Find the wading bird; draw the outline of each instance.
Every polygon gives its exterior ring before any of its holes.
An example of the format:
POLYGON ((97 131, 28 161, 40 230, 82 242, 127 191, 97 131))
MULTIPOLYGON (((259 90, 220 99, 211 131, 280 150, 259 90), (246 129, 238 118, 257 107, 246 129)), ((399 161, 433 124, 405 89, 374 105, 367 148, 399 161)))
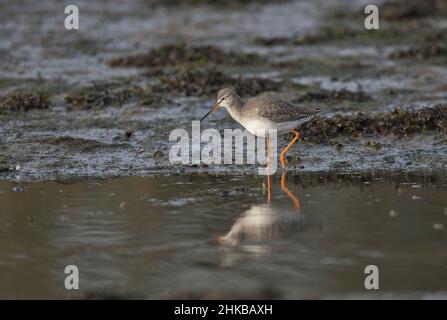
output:
MULTIPOLYGON (((280 154, 280 160, 283 173, 281 180, 281 185, 284 191, 290 196, 290 192, 285 185, 285 175, 286 155, 295 142, 299 139, 300 135, 295 129, 321 111, 319 109, 305 108, 299 107, 273 96, 263 95, 251 98, 244 103, 239 95, 231 88, 224 88, 219 91, 217 95, 217 101, 213 107, 205 114, 200 121, 204 120, 209 114, 221 107, 226 108, 234 120, 241 124, 249 132, 257 136, 265 137, 267 149, 267 162, 269 201, 270 203, 270 183, 269 174, 270 152, 270 144, 268 134, 269 129, 275 129, 278 135, 286 134, 291 131, 295 136, 280 154)), ((299 206, 299 201, 292 198, 298 208, 299 206)))
POLYGON ((217 95, 217 102, 203 118, 199 121, 202 121, 212 112, 216 110, 220 107, 226 108, 234 120, 241 124, 246 130, 255 135, 265 137, 268 142, 267 132, 271 129, 276 129, 278 135, 286 134, 291 131, 296 135, 281 153, 280 158, 282 169, 285 171, 286 155, 292 146, 299 138, 300 134, 295 129, 321 111, 319 109, 303 108, 299 107, 273 96, 262 95, 248 99, 244 104, 241 98, 232 88, 224 88, 219 91, 217 95))

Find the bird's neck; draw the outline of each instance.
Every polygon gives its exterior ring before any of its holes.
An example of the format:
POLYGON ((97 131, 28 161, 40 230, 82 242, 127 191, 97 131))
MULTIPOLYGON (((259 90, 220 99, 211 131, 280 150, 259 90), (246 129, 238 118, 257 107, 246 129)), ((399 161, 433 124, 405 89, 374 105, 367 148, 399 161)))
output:
POLYGON ((238 97, 236 98, 234 98, 234 100, 233 104, 229 107, 228 108, 227 107, 228 111, 234 120, 239 121, 240 121, 242 114, 242 109, 243 105, 242 100, 238 97))

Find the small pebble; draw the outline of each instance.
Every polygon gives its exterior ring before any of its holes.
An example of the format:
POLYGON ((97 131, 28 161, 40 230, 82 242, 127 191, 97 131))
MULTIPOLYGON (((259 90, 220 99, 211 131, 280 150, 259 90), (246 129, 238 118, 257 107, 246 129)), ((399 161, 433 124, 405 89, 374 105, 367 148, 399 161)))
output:
POLYGON ((434 223, 433 225, 433 229, 437 230, 441 230, 444 229, 444 225, 441 223, 434 223))
POLYGON ((18 186, 16 186, 12 188, 12 191, 15 192, 22 192, 23 190, 24 189, 18 186))
POLYGON ((397 217, 398 216, 398 212, 394 210, 390 210, 389 214, 391 218, 397 217))
POLYGON ((20 164, 17 164, 15 169, 17 170, 15 171, 20 171, 22 168, 20 164))

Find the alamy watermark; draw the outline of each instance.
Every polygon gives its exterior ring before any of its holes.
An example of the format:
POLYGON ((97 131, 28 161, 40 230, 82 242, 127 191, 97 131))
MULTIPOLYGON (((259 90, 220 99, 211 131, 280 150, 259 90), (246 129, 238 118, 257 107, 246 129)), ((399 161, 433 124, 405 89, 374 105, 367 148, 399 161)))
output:
POLYGON ((67 290, 78 290, 79 288, 79 270, 77 266, 75 265, 67 265, 64 270, 64 273, 67 274, 66 279, 65 277, 64 285, 67 290))
POLYGON ((375 265, 367 265, 364 270, 364 273, 368 275, 365 278, 364 283, 365 289, 370 290, 378 290, 379 288, 379 268, 375 265))
POLYGON ((364 19, 364 27, 368 30, 377 30, 380 28, 379 25, 379 10, 377 6, 375 5, 369 5, 365 7, 364 12, 364 13, 369 15, 364 19))
POLYGON ((258 164, 258 174, 263 175, 274 174, 277 169, 277 133, 276 129, 263 130, 258 128, 256 136, 246 131, 239 129, 223 129, 223 139, 219 130, 211 128, 201 131, 200 126, 200 121, 192 121, 191 129, 191 135, 184 129, 176 129, 172 130, 169 137, 169 141, 174 143, 169 152, 169 161, 173 164, 183 164, 187 165, 194 164, 198 165, 202 163, 207 165, 214 164, 249 164, 253 165, 258 164), (267 155, 266 136, 268 137, 269 152, 269 158, 267 155), (267 170, 267 164, 269 164, 269 170, 267 170))
POLYGON ((64 13, 67 15, 64 22, 64 26, 66 30, 78 30, 79 28, 79 10, 77 6, 75 5, 67 5, 64 10, 64 13))
MULTIPOLYGON (((67 15, 65 19, 64 25, 66 30, 79 30, 79 11, 78 6, 74 5, 67 5, 64 9, 64 13, 67 15)), ((364 27, 368 30, 376 30, 380 29, 379 24, 379 8, 375 5, 367 5, 364 10, 364 14, 368 14, 364 21, 364 27)))

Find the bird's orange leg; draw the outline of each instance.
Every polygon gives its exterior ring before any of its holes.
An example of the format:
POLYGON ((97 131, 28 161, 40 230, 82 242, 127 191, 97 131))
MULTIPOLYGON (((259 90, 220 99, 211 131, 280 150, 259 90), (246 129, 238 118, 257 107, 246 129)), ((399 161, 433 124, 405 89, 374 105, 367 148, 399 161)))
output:
POLYGON ((290 197, 293 202, 295 207, 297 211, 300 209, 301 205, 300 201, 297 196, 296 196, 287 188, 286 183, 286 175, 285 171, 282 172, 281 181, 281 187, 284 192, 290 197))
POLYGON ((265 141, 267 149, 267 158, 266 162, 267 168, 267 179, 268 197, 268 202, 270 205, 271 197, 271 190, 270 171, 270 147, 269 138, 267 137, 266 136, 265 141))
POLYGON ((289 144, 281 153, 280 158, 282 170, 285 171, 286 161, 286 155, 287 153, 293 145, 299 138, 300 136, 299 132, 298 132, 293 129, 290 130, 295 134, 295 136, 289 144))

